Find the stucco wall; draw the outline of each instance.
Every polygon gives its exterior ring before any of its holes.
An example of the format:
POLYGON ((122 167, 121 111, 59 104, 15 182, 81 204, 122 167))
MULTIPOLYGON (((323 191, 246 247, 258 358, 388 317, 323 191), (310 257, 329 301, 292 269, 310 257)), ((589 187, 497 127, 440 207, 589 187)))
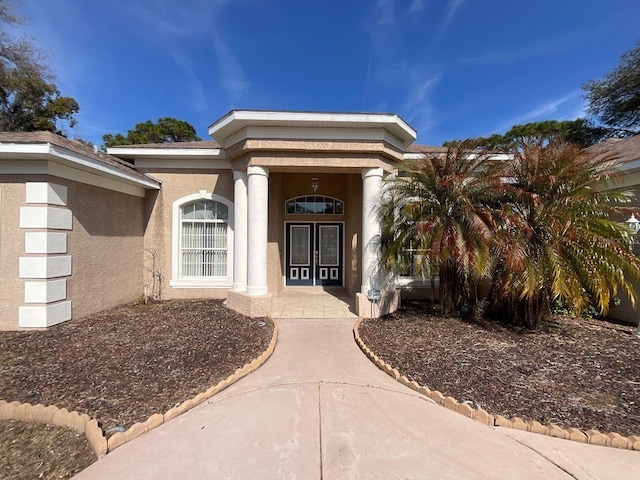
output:
POLYGON ((144 199, 80 183, 52 180, 56 183, 68 186, 68 207, 73 213, 73 229, 68 236, 68 252, 72 257, 72 275, 67 284, 68 298, 72 300, 73 318, 81 317, 94 312, 135 300, 142 294, 143 226, 144 199))
POLYGON ((172 277, 172 207, 174 201, 191 194, 196 194, 201 190, 218 195, 233 202, 233 178, 231 170, 146 170, 144 171, 162 182, 162 190, 158 193, 148 194, 145 209, 145 221, 146 227, 144 239, 145 258, 144 277, 144 283, 151 287, 153 280, 150 272, 152 259, 151 252, 155 252, 157 256, 157 271, 163 275, 162 294, 162 299, 213 298, 226 298, 226 289, 214 288, 182 288, 170 287, 169 283, 172 277))
MULTIPOLYGON (((19 257, 24 254, 24 234, 19 227, 20 207, 25 205, 26 197, 25 183, 27 177, 21 176, 0 176, 0 330, 16 329, 18 325, 18 307, 24 304, 24 281, 19 279, 19 257)), ((35 181, 43 181, 44 177, 31 176, 28 180, 35 181)))
POLYGON ((143 225, 144 199, 52 176, 12 176, 0 180, 2 195, 0 238, 0 329, 18 329, 18 307, 24 304, 24 280, 19 278, 19 257, 25 255, 25 230, 19 228, 20 207, 26 206, 26 182, 48 182, 67 187, 67 208, 72 212, 73 220, 72 230, 67 231, 67 255, 71 255, 72 275, 66 278, 67 299, 72 303, 72 318, 79 318, 104 309, 135 300, 142 293, 143 225))

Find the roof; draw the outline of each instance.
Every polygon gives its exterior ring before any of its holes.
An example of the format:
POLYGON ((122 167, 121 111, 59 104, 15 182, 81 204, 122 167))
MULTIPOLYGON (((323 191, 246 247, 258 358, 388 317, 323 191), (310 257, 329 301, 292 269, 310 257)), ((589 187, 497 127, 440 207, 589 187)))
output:
POLYGON ((621 163, 624 163, 640 159, 640 134, 627 138, 611 138, 592 146, 587 149, 587 152, 597 155, 610 155, 621 163))
POLYGON ((71 140, 48 131, 38 131, 34 132, 0 132, 0 145, 45 145, 54 146, 85 158, 116 169, 130 178, 132 177, 145 183, 158 183, 154 179, 140 172, 131 164, 119 158, 97 151, 91 146, 78 141, 71 140))
POLYGON ((413 153, 434 154, 447 153, 447 147, 438 146, 422 145, 410 145, 406 150, 407 153, 413 153))
POLYGON ((173 142, 128 145, 119 145, 107 148, 113 150, 131 148, 154 149, 217 149, 221 147, 215 140, 207 140, 203 141, 173 142))
MULTIPOLYGON (((209 135, 225 147, 229 141, 238 141, 236 134, 247 136, 246 128, 279 129, 281 135, 287 133, 285 129, 315 129, 327 132, 333 130, 341 131, 343 136, 348 132, 356 131, 360 132, 357 138, 362 139, 365 132, 383 129, 404 148, 411 144, 416 138, 416 131, 397 114, 315 112, 264 110, 232 110, 212 124, 208 129, 209 135)), ((292 133, 296 139, 300 137, 297 133, 292 133)))

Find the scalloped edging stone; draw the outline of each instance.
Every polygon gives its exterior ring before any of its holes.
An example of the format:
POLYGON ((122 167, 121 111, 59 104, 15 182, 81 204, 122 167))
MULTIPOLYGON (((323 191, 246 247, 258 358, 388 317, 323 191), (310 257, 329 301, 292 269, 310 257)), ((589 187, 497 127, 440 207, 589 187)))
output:
POLYGON ((554 424, 544 425, 537 421, 531 420, 526 421, 518 417, 508 419, 503 416, 490 414, 484 410, 475 408, 468 403, 459 401, 452 397, 446 397, 440 392, 420 385, 415 381, 411 381, 396 369, 377 356, 364 342, 360 336, 359 331, 360 324, 366 319, 361 317, 356 322, 353 329, 355 341, 361 350, 378 368, 402 384, 429 398, 435 403, 457 413, 489 426, 509 428, 560 438, 582 443, 632 450, 640 451, 640 436, 632 435, 626 437, 614 432, 603 434, 596 430, 589 430, 585 431, 571 427, 564 429, 554 424))
POLYGON ((53 405, 45 406, 41 404, 33 405, 26 403, 21 403, 16 401, 8 403, 0 399, 0 420, 15 420, 22 421, 26 423, 38 423, 49 424, 71 428, 79 433, 84 434, 91 448, 97 457, 100 458, 106 455, 108 446, 102 431, 98 424, 97 420, 91 419, 88 415, 79 413, 75 411, 70 412, 65 408, 60 409, 53 405))
POLYGON ((124 432, 118 432, 107 439, 99 425, 97 420, 75 411, 70 412, 65 408, 61 409, 54 405, 46 406, 39 404, 34 406, 28 403, 0 401, 0 420, 17 420, 29 423, 42 423, 71 428, 85 435, 90 446, 98 458, 102 458, 108 453, 122 445, 163 424, 202 403, 263 365, 269 359, 276 347, 278 332, 275 322, 272 338, 266 350, 256 358, 242 367, 237 369, 233 374, 201 393, 164 413, 157 413, 152 415, 144 422, 136 423, 124 432))

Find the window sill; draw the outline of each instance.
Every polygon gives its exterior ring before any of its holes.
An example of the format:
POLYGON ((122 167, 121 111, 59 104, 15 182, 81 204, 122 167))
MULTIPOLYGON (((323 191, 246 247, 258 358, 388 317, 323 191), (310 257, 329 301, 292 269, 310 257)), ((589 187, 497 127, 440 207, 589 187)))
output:
POLYGON ((225 279, 224 280, 206 279, 173 279, 169 281, 169 286, 175 288, 212 288, 229 289, 232 287, 232 283, 225 279))

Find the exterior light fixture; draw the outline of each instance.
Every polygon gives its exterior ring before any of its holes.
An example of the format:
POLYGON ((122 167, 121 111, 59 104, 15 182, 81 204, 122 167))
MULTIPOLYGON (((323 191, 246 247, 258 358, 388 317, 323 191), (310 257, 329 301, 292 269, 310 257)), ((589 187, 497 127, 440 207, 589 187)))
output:
POLYGON ((313 177, 311 180, 311 186, 315 194, 316 191, 317 192, 319 185, 319 180, 317 177, 313 177))
POLYGON ((632 230, 636 235, 640 229, 640 220, 639 220, 634 216, 636 215, 632 213, 630 218, 624 222, 632 229, 632 230))

